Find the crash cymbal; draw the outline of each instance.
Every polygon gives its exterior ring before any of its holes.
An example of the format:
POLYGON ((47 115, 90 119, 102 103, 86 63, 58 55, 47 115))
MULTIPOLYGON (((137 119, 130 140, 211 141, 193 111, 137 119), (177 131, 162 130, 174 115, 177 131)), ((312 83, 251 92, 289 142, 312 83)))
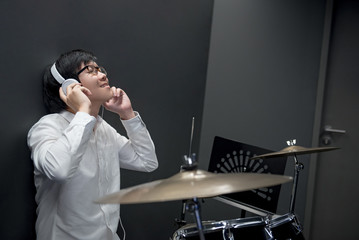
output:
POLYGON ((250 159, 267 158, 273 157, 286 156, 297 155, 314 153, 333 150, 340 149, 336 147, 328 147, 308 148, 304 147, 293 145, 295 146, 290 146, 283 149, 277 152, 270 153, 256 156, 255 156, 250 159))
POLYGON ((155 181, 128 188, 121 190, 117 193, 110 194, 96 201, 98 203, 123 204, 158 202, 177 200, 191 199, 195 197, 202 198, 217 196, 225 194, 244 191, 281 184, 292 180, 291 177, 269 174, 241 173, 230 173, 224 174, 220 173, 216 174, 207 172, 202 170, 193 170, 189 171, 183 171, 167 179, 155 181))

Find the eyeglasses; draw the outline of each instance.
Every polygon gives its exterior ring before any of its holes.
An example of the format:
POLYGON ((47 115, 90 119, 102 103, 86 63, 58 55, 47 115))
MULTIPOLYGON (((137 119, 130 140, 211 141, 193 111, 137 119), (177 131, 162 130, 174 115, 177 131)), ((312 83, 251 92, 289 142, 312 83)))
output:
POLYGON ((81 69, 77 74, 78 75, 83 72, 83 71, 87 69, 89 74, 97 75, 98 73, 99 72, 100 72, 106 75, 107 77, 107 73, 106 71, 103 67, 99 66, 89 65, 87 65, 81 69))

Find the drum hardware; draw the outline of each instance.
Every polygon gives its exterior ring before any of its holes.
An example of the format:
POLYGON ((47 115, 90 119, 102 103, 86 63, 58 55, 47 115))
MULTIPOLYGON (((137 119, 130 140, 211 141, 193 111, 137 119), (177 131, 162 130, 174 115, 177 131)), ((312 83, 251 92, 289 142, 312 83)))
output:
MULTIPOLYGON (((263 240, 304 240, 304 237, 302 233, 302 227, 297 219, 296 214, 288 213, 284 215, 269 215, 265 217, 261 217, 259 216, 217 221, 204 221, 202 222, 204 234, 207 240, 234 240, 238 239, 243 240, 250 240, 254 239, 263 240)), ((174 240, 199 240, 199 233, 195 223, 190 223, 183 226, 175 231, 171 239, 174 240)))
MULTIPOLYGON (((218 173, 210 173, 196 168, 191 170, 184 170, 167 179, 159 180, 123 189, 118 192, 103 197, 95 202, 102 204, 129 204, 167 201, 193 199, 193 205, 186 209, 194 212, 199 231, 203 231, 203 226, 201 225, 198 199, 217 196, 230 193, 244 191, 281 184, 291 181, 292 177, 270 174, 244 173, 228 173, 224 174, 218 173)), ((187 164, 190 169, 191 164, 187 164)), ((191 157, 192 164, 194 163, 191 157)), ((204 235, 203 235, 201 240, 203 240, 204 235)))
MULTIPOLYGON (((187 222, 184 220, 186 211, 187 211, 193 215, 194 215, 195 220, 198 233, 200 240, 205 240, 204 232, 201 218, 200 209, 200 204, 197 197, 193 195, 192 200, 182 200, 182 206, 181 217, 179 221, 175 220, 178 224, 184 224, 187 222)), ((190 143, 190 151, 188 156, 184 155, 184 163, 181 167, 181 171, 190 171, 197 170, 198 164, 197 165, 196 155, 193 153, 191 153, 191 148, 193 135, 194 123, 194 119, 193 117, 192 122, 191 138, 190 143)))
MULTIPOLYGON (((181 216, 180 220, 175 220, 176 222, 179 226, 183 224, 183 226, 186 224, 185 217, 186 210, 194 216, 200 240, 205 240, 203 228, 200 211, 200 204, 197 197, 193 197, 192 200, 182 200, 182 207, 181 216)), ((189 152, 188 156, 184 155, 184 163, 181 167, 181 171, 187 171, 196 170, 198 165, 196 159, 196 155, 193 153, 189 152)), ((190 143, 190 152, 191 150, 192 141, 193 133, 194 119, 193 117, 192 122, 191 140, 190 143)))
POLYGON ((240 209, 251 213, 262 217, 267 217, 269 216, 278 217, 281 215, 277 215, 271 212, 269 212, 265 210, 257 208, 254 206, 246 204, 241 202, 237 202, 232 200, 230 200, 224 197, 214 197, 213 199, 223 203, 240 209))
POLYGON ((96 201, 96 203, 105 204, 128 204, 143 203, 191 199, 190 205, 186 204, 186 210, 194 213, 197 226, 200 237, 200 240, 204 240, 203 226, 200 218, 200 207, 198 199, 217 196, 230 193, 250 190, 285 183, 291 181, 292 177, 270 174, 244 173, 236 173, 216 174, 193 168, 193 164, 196 165, 191 157, 192 164, 186 164, 189 170, 184 170, 167 179, 159 180, 120 190, 119 192, 108 195, 96 201))
MULTIPOLYGON (((298 162, 296 154, 293 154, 293 158, 295 163, 295 167, 293 184, 291 196, 290 201, 289 213, 294 213, 296 197, 297 190, 299 178, 299 175, 300 171, 304 169, 304 165, 303 164, 298 162)), ((288 145, 293 146, 296 142, 296 140, 292 140, 287 142, 288 145)))
POLYGON ((180 218, 176 218, 175 221, 176 226, 177 224, 177 229, 183 227, 187 222, 185 220, 185 216, 187 204, 187 200, 182 200, 182 207, 181 211, 180 218))
MULTIPOLYGON (((255 216, 256 217, 251 217, 234 219, 217 221, 203 221, 203 230, 205 235, 208 240, 234 240, 238 239, 243 240, 250 240, 254 239, 259 240, 273 240, 272 234, 269 228, 269 220, 266 218, 255 216)), ((176 231, 173 235, 173 240, 198 240, 198 230, 196 229, 194 224, 187 224, 176 231)))
POLYGON ((269 229, 268 228, 268 222, 267 218, 260 217, 256 216, 257 217, 238 218, 240 219, 227 220, 225 221, 229 227, 229 231, 230 233, 229 235, 235 237, 232 239, 240 239, 247 240, 251 239, 266 240, 272 240, 271 233, 269 229))
MULTIPOLYGON (((185 162, 181 167, 181 171, 169 178, 155 181, 123 189, 116 193, 112 193, 97 200, 95 203, 104 204, 131 204, 180 200, 186 200, 191 199, 191 202, 183 202, 183 208, 181 214, 180 223, 184 223, 184 215, 187 210, 194 214, 199 235, 201 240, 205 240, 200 213, 200 205, 198 199, 217 196, 231 193, 244 191, 282 184, 287 182, 292 181, 293 177, 271 174, 245 173, 211 173, 197 169, 198 165, 196 159, 195 154, 190 154, 184 157, 185 162)), ((191 146, 193 133, 193 117, 192 122, 191 146)))
POLYGON ((304 240, 304 237, 302 233, 303 229, 299 221, 294 213, 288 213, 282 216, 270 219, 269 224, 268 222, 268 227, 272 235, 273 239, 280 240, 288 239, 297 240, 304 240))
POLYGON ((297 157, 297 155, 316 153, 325 151, 329 151, 338 149, 340 148, 334 147, 327 147, 311 148, 307 148, 295 145, 297 140, 293 139, 288 141, 287 142, 288 147, 285 148, 277 152, 270 153, 256 156, 250 159, 268 158, 282 156, 293 156, 295 165, 294 173, 294 177, 292 190, 290 202, 289 213, 294 213, 296 196, 299 177, 299 175, 300 171, 304 169, 304 165, 303 164, 298 162, 297 157))
POLYGON ((186 210, 192 214, 194 214, 196 222, 197 229, 199 234, 200 240, 205 240, 203 228, 200 212, 200 205, 197 198, 195 196, 191 201, 187 203, 186 208, 186 210))
MULTIPOLYGON (((202 223, 205 236, 208 240, 221 240, 219 239, 228 240, 233 240, 233 236, 231 239, 228 233, 228 227, 225 221, 203 221, 202 223)), ((185 239, 196 240, 198 239, 198 231, 195 223, 190 223, 176 230, 173 235, 170 239, 173 240, 181 240, 185 239)))
MULTIPOLYGON (((192 117, 191 129, 190 134, 189 149, 188 156, 186 155, 184 155, 183 159, 185 164, 181 165, 180 171, 191 170, 192 170, 196 169, 198 165, 197 166, 196 156, 192 151, 193 138, 194 130, 195 119, 196 118, 192 117)), ((183 226, 186 225, 185 216, 186 210, 188 210, 187 200, 182 200, 182 207, 181 212, 180 219, 175 218, 175 222, 179 228, 183 226)), ((193 204, 193 203, 194 202, 190 203, 193 204)))
POLYGON ((289 211, 290 213, 294 213, 295 205, 296 196, 298 183, 299 177, 299 175, 300 171, 304 169, 304 165, 303 164, 298 162, 296 155, 293 156, 295 163, 295 170, 293 184, 291 196, 290 203, 289 211))

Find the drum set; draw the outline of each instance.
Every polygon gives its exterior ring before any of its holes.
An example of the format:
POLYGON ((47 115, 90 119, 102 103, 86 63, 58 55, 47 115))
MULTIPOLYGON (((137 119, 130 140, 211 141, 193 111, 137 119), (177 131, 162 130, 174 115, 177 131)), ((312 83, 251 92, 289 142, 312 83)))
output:
POLYGON ((198 165, 194 153, 188 156, 184 156, 185 163, 181 166, 181 171, 169 178, 155 181, 123 189, 118 192, 106 196, 96 201, 97 203, 106 204, 128 204, 158 202, 178 200, 182 200, 183 204, 181 219, 177 220, 178 228, 170 238, 173 240, 222 240, 234 240, 238 239, 243 240, 252 239, 265 240, 304 239, 302 232, 302 228, 294 212, 294 208, 299 175, 299 173, 303 168, 303 164, 299 163, 297 159, 297 155, 314 153, 339 149, 334 147, 308 148, 296 146, 294 141, 289 141, 288 147, 276 152, 256 156, 250 159, 252 160, 279 157, 280 156, 294 156, 295 168, 294 177, 271 174, 245 173, 211 173, 197 168, 198 165), (200 198, 211 198, 226 194, 240 192, 282 184, 293 181, 289 212, 284 215, 267 214, 264 216, 256 216, 217 221, 202 221, 200 211, 200 198), (184 221, 185 212, 190 212, 195 217, 195 222, 188 224, 184 221))

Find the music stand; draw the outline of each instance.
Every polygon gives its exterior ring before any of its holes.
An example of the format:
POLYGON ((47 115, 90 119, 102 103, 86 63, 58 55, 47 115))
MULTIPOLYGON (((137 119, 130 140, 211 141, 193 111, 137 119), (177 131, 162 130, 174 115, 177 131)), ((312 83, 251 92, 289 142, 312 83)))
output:
MULTIPOLYGON (((282 175, 284 174, 287 157, 280 157, 268 159, 260 159, 250 160, 250 158, 255 156, 273 152, 273 151, 255 146, 250 145, 217 136, 214 139, 208 170, 210 172, 218 173, 247 172, 269 174, 277 174, 282 175)), ((239 203, 259 209, 271 214, 275 214, 276 212, 281 186, 276 186, 268 187, 242 192, 229 194, 220 196, 228 200, 239 203)))

